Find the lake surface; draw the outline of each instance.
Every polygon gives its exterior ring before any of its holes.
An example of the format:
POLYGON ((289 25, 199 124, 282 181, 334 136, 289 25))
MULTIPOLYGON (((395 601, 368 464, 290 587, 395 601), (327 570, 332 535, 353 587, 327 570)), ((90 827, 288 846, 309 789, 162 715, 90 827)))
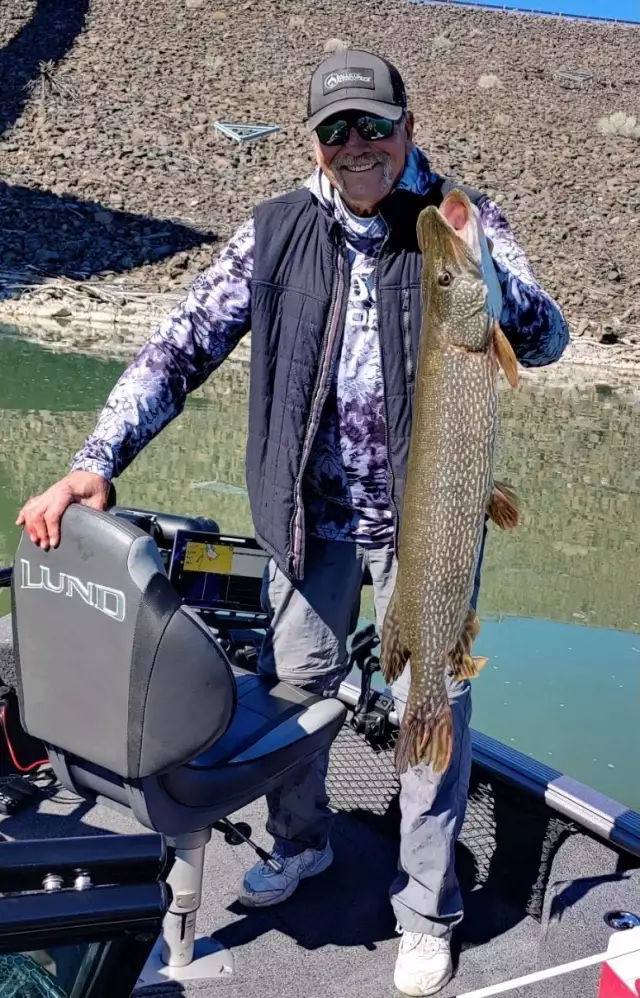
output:
MULTIPOLYGON (((479 606, 483 626, 474 649, 490 659, 475 685, 473 726, 639 810, 640 706, 640 406, 632 397, 603 388, 570 391, 525 384, 518 392, 503 392, 500 472, 519 491, 522 522, 515 533, 490 531, 479 606)), ((11 563, 18 538, 15 519, 20 503, 64 474, 125 363, 118 361, 51 351, 7 331, 0 334, 0 565, 11 563)), ((253 533, 244 481, 247 375, 243 365, 227 364, 189 399, 185 412, 156 438, 117 482, 119 502, 181 513, 211 515, 228 531, 253 533)), ((364 593, 363 615, 372 614, 370 593, 364 593)), ((0 600, 0 614, 8 609, 6 594, 0 600)))

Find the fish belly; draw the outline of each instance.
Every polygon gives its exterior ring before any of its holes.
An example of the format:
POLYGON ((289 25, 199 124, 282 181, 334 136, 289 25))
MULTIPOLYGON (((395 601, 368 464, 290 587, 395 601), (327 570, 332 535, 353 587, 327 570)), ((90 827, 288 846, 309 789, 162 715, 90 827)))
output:
POLYGON ((497 426, 497 389, 495 375, 489 357, 452 349, 436 356, 427 368, 415 407, 399 549, 400 593, 406 636, 414 658, 419 648, 423 657, 442 672, 444 659, 456 641, 469 608, 483 530, 486 507, 492 487, 494 450, 497 426))

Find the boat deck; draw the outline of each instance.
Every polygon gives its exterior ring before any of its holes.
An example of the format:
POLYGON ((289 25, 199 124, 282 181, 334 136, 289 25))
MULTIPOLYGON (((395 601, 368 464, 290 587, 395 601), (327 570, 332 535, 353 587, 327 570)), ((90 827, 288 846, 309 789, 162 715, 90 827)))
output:
MULTIPOLYGON (((254 852, 246 845, 231 847, 216 832, 207 850, 203 903, 198 915, 198 932, 214 935, 235 953, 236 975, 232 980, 143 988, 140 994, 241 998, 355 998, 397 995, 392 979, 398 941, 387 891, 395 872, 398 848, 395 785, 390 751, 377 751, 346 725, 333 750, 329 781, 336 818, 333 835, 334 865, 320 877, 304 882, 294 896, 280 906, 261 911, 245 909, 234 898, 245 869, 254 862, 254 852)), ((516 790, 502 784, 475 765, 467 817, 459 845, 457 864, 464 887, 466 918, 455 939, 456 975, 442 995, 446 998, 604 950, 611 932, 603 917, 611 909, 639 910, 640 872, 632 860, 516 790)), ((13 839, 141 831, 136 822, 112 810, 90 805, 59 787, 50 787, 37 806, 1 821, 0 830, 13 839)), ((599 970, 597 966, 510 992, 518 998, 574 998, 596 995, 599 970)), ((268 848, 263 800, 232 817, 250 823, 255 841, 268 848)))

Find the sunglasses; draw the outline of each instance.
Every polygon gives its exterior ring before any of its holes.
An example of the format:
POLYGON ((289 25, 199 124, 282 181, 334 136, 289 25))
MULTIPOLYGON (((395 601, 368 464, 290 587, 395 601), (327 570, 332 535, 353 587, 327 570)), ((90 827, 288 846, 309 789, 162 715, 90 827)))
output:
POLYGON ((395 122, 388 118, 367 114, 348 114, 328 119, 317 126, 315 131, 321 144, 329 146, 345 145, 348 140, 351 127, 355 128, 359 136, 365 141, 374 141, 388 137, 392 134, 395 122))

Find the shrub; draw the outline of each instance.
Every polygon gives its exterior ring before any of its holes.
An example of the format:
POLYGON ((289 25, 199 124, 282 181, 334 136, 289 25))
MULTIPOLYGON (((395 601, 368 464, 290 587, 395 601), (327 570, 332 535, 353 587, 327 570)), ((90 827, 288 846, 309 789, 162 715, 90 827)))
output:
POLYGON ((500 79, 494 74, 483 74, 478 78, 477 85, 483 89, 488 89, 502 86, 500 79))
POLYGON ((436 53, 444 53, 449 51, 453 47, 453 42, 446 35, 438 35, 432 39, 432 50, 436 53))
POLYGON ((618 135, 638 139, 640 139, 640 127, 635 116, 631 115, 627 115, 623 112, 615 112, 610 115, 602 117, 598 120, 598 129, 602 134, 609 135, 618 135))

